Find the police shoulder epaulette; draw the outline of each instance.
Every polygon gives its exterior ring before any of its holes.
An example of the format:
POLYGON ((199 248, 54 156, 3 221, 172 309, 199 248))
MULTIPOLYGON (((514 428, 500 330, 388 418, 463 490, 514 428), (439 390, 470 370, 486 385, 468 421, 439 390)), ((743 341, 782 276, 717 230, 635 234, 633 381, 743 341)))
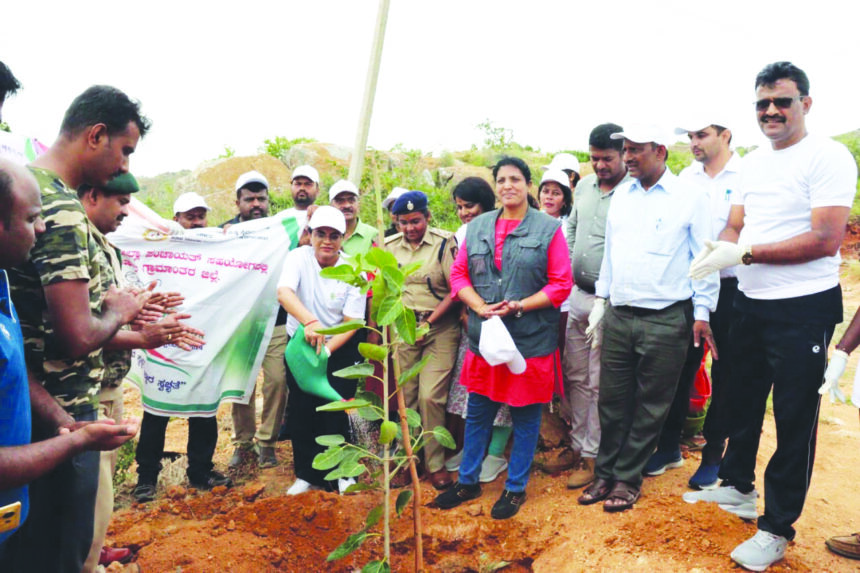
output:
POLYGON ((384 238, 384 243, 387 244, 394 241, 400 239, 403 235, 402 231, 384 238))

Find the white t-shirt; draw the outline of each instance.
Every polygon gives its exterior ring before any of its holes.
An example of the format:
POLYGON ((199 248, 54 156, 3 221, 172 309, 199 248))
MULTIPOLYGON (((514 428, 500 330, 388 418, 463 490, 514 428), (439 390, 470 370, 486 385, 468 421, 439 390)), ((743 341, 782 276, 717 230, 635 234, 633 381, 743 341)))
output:
MULTIPOLYGON (((727 223, 732 203, 732 197, 738 193, 740 179, 741 157, 733 152, 722 171, 712 178, 704 172, 704 166, 701 162, 695 161, 681 172, 679 176, 683 179, 694 182, 702 187, 708 196, 712 223, 712 239, 716 240, 719 234, 725 227, 727 223)), ((720 278, 736 277, 736 267, 730 267, 720 271, 720 278)))
POLYGON ((282 220, 288 217, 292 217, 297 221, 299 228, 298 233, 300 237, 307 224, 308 219, 307 210, 300 210, 294 207, 283 210, 274 216, 282 220))
MULTIPOLYGON (((321 268, 314 254, 313 247, 303 246, 291 251, 287 256, 279 282, 278 287, 290 287, 304 305, 326 328, 342 323, 345 316, 360 319, 365 317, 366 296, 362 295, 360 289, 338 280, 320 277, 321 268)), ((293 315, 288 315, 287 334, 291 336, 298 330, 299 322, 293 315)), ((341 256, 334 266, 347 263, 341 256)))
MULTIPOLYGON (((731 202, 735 205, 743 205, 745 214, 744 223, 738 242, 743 246, 783 241, 811 230, 811 213, 813 208, 838 206, 851 208, 856 190, 857 178, 857 166, 852 156, 845 146, 829 138, 808 135, 798 143, 782 150, 760 148, 745 156, 741 170, 740 191, 731 202)), ((833 256, 825 257, 804 263, 783 265, 759 264, 737 267, 740 290, 750 298, 768 300, 790 298, 818 293, 834 287, 838 284, 838 269, 841 258, 838 253, 833 256)))

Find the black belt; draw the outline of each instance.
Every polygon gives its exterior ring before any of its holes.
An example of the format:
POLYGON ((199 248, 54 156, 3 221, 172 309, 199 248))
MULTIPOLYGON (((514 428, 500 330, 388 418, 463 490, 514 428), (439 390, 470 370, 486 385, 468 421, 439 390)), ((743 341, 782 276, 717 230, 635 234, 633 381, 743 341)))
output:
POLYGON ((595 286, 592 284, 593 285, 588 285, 577 283, 575 286, 581 290, 589 294, 594 295, 596 294, 595 286))
POLYGON ((632 306, 625 305, 617 306, 613 306, 613 309, 620 312, 625 312, 637 316, 646 316, 664 312, 679 306, 686 305, 691 303, 691 299, 688 299, 679 301, 661 309, 655 309, 632 306))

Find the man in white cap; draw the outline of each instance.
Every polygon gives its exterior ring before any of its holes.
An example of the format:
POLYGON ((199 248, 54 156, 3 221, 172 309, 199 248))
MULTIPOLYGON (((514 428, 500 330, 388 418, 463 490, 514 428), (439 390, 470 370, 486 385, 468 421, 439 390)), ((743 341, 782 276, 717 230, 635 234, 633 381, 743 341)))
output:
POLYGON ((207 204, 204 198, 195 192, 188 192, 179 196, 174 203, 173 209, 174 215, 173 220, 180 224, 184 229, 205 228, 207 225, 207 217, 208 213, 211 209, 207 204))
POLYGON ((360 195, 357 187, 349 180, 339 180, 329 189, 329 196, 332 205, 343 213, 346 221, 346 231, 342 246, 343 251, 348 255, 367 252, 374 243, 378 233, 375 227, 364 223, 359 220, 360 195))
POLYGON ((300 233, 305 229, 309 214, 308 210, 310 206, 314 204, 319 194, 319 173, 315 168, 309 165, 302 165, 295 168, 292 173, 291 182, 291 194, 295 205, 283 211, 279 215, 286 217, 291 217, 295 218, 300 228, 300 233))
POLYGON ((605 500, 603 510, 612 512, 630 509, 639 498, 644 466, 657 445, 660 429, 672 403, 691 336, 697 345, 705 340, 714 347, 707 319, 716 307, 719 284, 716 273, 695 282, 688 277, 689 264, 712 235, 706 197, 699 188, 678 178, 665 166, 670 141, 659 128, 642 125, 611 134, 611 139, 624 139, 622 158, 634 181, 616 190, 607 217, 604 253, 586 335, 593 335, 599 323, 604 321, 598 410, 602 434, 595 466, 595 480, 577 500, 585 505, 605 500), (606 298, 612 303, 605 309, 606 298))
POLYGON ((569 178, 571 191, 575 188, 580 179, 579 169, 580 168, 578 159, 573 155, 569 153, 559 153, 554 156, 550 164, 542 168, 545 170, 552 169, 558 169, 564 171, 569 178))
POLYGON ((221 224, 220 227, 225 228, 230 225, 254 219, 267 217, 269 213, 269 197, 268 192, 269 184, 265 176, 256 171, 249 171, 239 176, 235 184, 236 204, 239 212, 236 217, 221 224))
MULTIPOLYGON (((722 124, 700 118, 689 122, 685 128, 676 128, 675 134, 689 136, 691 150, 696 161, 681 172, 680 177, 693 182, 702 187, 709 201, 713 241, 725 226, 728 219, 732 196, 739 188, 741 158, 730 150, 731 131, 722 124)), ((672 406, 663 427, 657 449, 646 466, 645 475, 654 476, 684 465, 678 441, 689 409, 689 396, 704 354, 704 345, 694 346, 692 339, 672 406)), ((728 434, 724 400, 727 371, 727 360, 714 360, 711 367, 712 393, 703 433, 707 442, 702 452, 701 465, 688 482, 692 489, 708 489, 718 486, 717 474, 728 434)), ((718 350, 723 350, 727 345, 734 298, 737 291, 736 268, 730 267, 720 272, 720 288, 717 309, 711 314, 710 324, 718 350)))

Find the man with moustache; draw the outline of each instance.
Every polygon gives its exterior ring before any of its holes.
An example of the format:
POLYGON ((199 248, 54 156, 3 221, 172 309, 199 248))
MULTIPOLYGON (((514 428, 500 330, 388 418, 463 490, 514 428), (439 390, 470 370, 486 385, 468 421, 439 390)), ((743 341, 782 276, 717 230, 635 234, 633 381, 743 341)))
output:
POLYGON ((173 220, 180 224, 183 229, 205 228, 207 224, 208 213, 211 209, 207 204, 204 198, 195 192, 188 192, 181 195, 175 200, 173 208, 174 215, 173 220))
MULTIPOLYGON (((69 414, 71 426, 96 420, 101 382, 105 370, 104 347, 122 327, 136 318, 149 298, 150 292, 115 288, 108 275, 103 254, 75 190, 85 184, 103 187, 115 176, 128 172, 129 158, 151 124, 140 114, 139 105, 118 89, 107 86, 92 86, 76 98, 66 112, 56 142, 29 166, 41 189, 46 231, 38 238, 28 261, 9 272, 12 296, 19 313, 29 371, 69 414)), ((30 519, 6 544, 14 570, 81 572, 92 541, 95 500, 99 471, 99 453, 84 451, 31 484, 30 519)), ((55 428, 34 428, 33 441, 41 441, 56 435, 55 428)))
POLYGON ((377 229, 373 226, 359 221, 360 196, 358 188, 351 182, 347 180, 339 180, 329 189, 329 196, 332 205, 343 213, 346 220, 347 228, 342 246, 343 251, 348 255, 353 255, 366 252, 370 249, 377 237, 377 229))
POLYGON ((683 496, 687 502, 710 501, 744 518, 756 516, 754 476, 760 436, 768 397, 772 390, 778 444, 765 469, 765 512, 758 519, 758 533, 734 549, 730 557, 745 568, 760 571, 783 558, 787 544, 795 535, 793 524, 802 512, 813 468, 820 398, 818 391, 825 372, 827 348, 836 326, 843 319, 842 296, 839 284, 839 252, 856 190, 857 166, 848 150, 838 142, 806 132, 805 117, 812 105, 807 74, 793 64, 782 61, 767 65, 755 78, 756 112, 761 131, 771 142, 770 148, 758 148, 744 157, 739 192, 734 198, 726 227, 689 268, 691 277, 717 276, 716 271, 736 265, 739 284, 729 346, 732 374, 728 397, 734 408, 727 450, 719 470, 720 487, 711 491, 689 492, 683 496))
MULTIPOLYGON (((712 235, 714 240, 725 226, 729 213, 733 193, 738 193, 741 158, 730 150, 731 131, 720 123, 708 123, 707 118, 690 121, 688 128, 676 128, 675 134, 689 136, 691 150, 696 161, 681 172, 680 177, 700 185, 708 197, 712 222, 712 235)), ((679 440, 689 409, 689 397, 704 354, 704 345, 695 346, 692 340, 672 407, 663 428, 657 450, 646 465, 645 474, 649 476, 662 475, 666 470, 683 466, 679 440)), ((711 369, 712 395, 703 430, 706 443, 702 451, 701 465, 687 483, 694 489, 711 489, 718 485, 717 474, 727 438, 725 392, 729 364, 727 360, 713 360, 711 369)), ((720 271, 720 289, 717 308, 711 315, 710 324, 718 350, 726 350, 729 342, 728 333, 737 285, 736 270, 732 267, 720 271)))
MULTIPOLYGON (((284 354, 288 339, 286 332, 287 313, 279 304, 274 330, 262 364, 264 378, 262 388, 263 401, 260 426, 256 429, 256 400, 252 397, 248 404, 233 403, 232 408, 234 451, 229 463, 230 468, 237 468, 250 459, 252 451, 256 451, 257 463, 260 468, 274 467, 278 464, 275 449, 284 421, 286 404, 288 399, 287 376, 284 354)), ((290 190, 295 205, 276 215, 284 221, 291 236, 292 248, 296 247, 298 239, 305 230, 309 215, 309 207, 313 205, 319 193, 319 172, 311 165, 302 165, 293 170, 290 190)), ((256 385, 251 395, 256 394, 256 385)))
POLYGON ((218 226, 225 228, 238 223, 269 216, 269 197, 268 192, 269 184, 265 176, 255 170, 241 174, 235 183, 236 203, 239 212, 235 217, 218 226))
POLYGON ((572 264, 575 284, 569 299, 570 307, 567 324, 566 346, 563 360, 565 392, 562 401, 563 415, 570 421, 571 453, 574 466, 568 480, 568 488, 574 489, 588 485, 594 480, 594 467, 600 441, 600 429, 598 413, 598 395, 600 372, 600 342, 602 338, 600 330, 595 333, 592 342, 586 334, 589 315, 594 305, 595 291, 604 249, 606 220, 612 198, 616 189, 630 181, 621 156, 623 141, 610 138, 611 134, 621 132, 622 127, 611 122, 594 127, 589 138, 589 151, 594 173, 586 176, 577 184, 572 210, 565 223, 567 227, 566 236, 572 264))
POLYGON ((601 431, 600 444, 595 465, 595 481, 579 496, 578 503, 586 505, 605 500, 604 511, 615 512, 631 508, 639 500, 643 469, 658 442, 660 429, 672 403, 691 336, 697 345, 705 340, 714 347, 707 319, 716 307, 719 284, 715 274, 692 282, 687 275, 690 263, 712 234, 705 195, 695 186, 677 178, 666 166, 669 140, 659 128, 639 125, 609 137, 624 140, 622 157, 633 181, 616 191, 607 216, 605 248, 586 335, 593 336, 600 322, 604 323, 598 407, 601 431))

